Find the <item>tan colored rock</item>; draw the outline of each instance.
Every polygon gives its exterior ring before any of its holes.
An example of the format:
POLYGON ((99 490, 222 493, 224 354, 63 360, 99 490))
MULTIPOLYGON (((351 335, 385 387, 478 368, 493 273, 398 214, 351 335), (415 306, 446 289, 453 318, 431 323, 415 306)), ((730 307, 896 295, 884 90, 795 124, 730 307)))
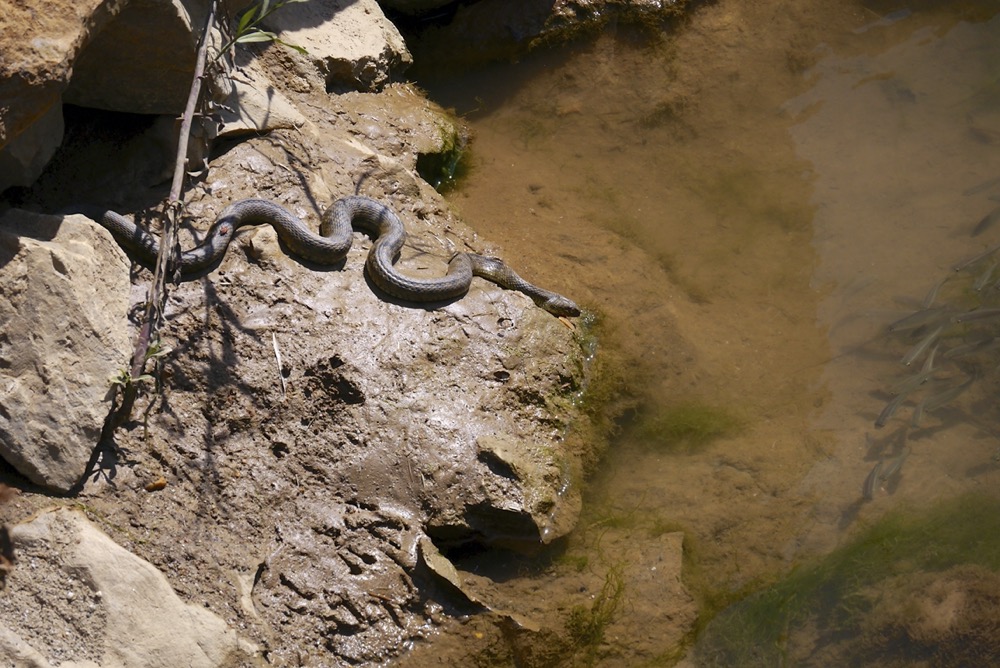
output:
POLYGON ((191 24, 202 20, 205 4, 196 0, 55 0, 34 7, 34 3, 15 3, 5 0, 0 7, 0 192, 11 186, 28 186, 36 179, 63 139, 62 103, 135 113, 178 113, 184 108, 194 63, 196 38, 192 34, 191 24))
POLYGON ((452 0, 381 0, 380 5, 405 14, 412 15, 418 15, 423 14, 446 5, 451 4, 452 0))
POLYGON ((251 61, 248 65, 233 75, 229 89, 229 96, 220 113, 222 126, 218 133, 221 136, 263 132, 281 128, 301 128, 309 122, 293 103, 270 82, 267 76, 255 62, 251 61))
POLYGON ((244 666, 261 664, 256 647, 237 635, 219 616, 201 606, 182 602, 164 575, 151 564, 118 545, 78 511, 57 508, 11 529, 12 536, 18 556, 18 566, 8 580, 4 606, 0 606, 0 660, 6 665, 31 666, 150 668, 244 666))
POLYGON ((109 377, 127 364, 130 348, 126 317, 129 291, 128 261, 107 232, 82 216, 48 217, 12 208, 0 217, 0 456, 33 482, 65 493, 81 478, 97 442, 108 410, 109 377))
POLYGON ((98 30, 119 10, 122 0, 53 0, 42 9, 29 3, 1 0, 0 5, 0 192, 13 185, 29 185, 36 178, 62 139, 61 94, 68 83, 75 57, 92 30, 98 30))
POLYGON ((131 0, 100 31, 94 31, 73 62, 73 76, 63 96, 65 102, 85 107, 145 114, 179 114, 183 112, 190 88, 195 62, 198 36, 204 23, 206 3, 198 0, 131 0))
POLYGON ((311 2, 286 5, 269 17, 267 24, 269 29, 280 32, 283 40, 307 49, 310 59, 324 77, 328 89, 344 87, 362 90, 372 90, 380 88, 388 81, 393 71, 401 71, 411 64, 412 58, 398 30, 383 14, 376 0, 312 0, 311 2))
POLYGON ((31 184, 41 173, 45 166, 54 154, 64 134, 64 124, 61 105, 53 104, 35 122, 14 138, 0 151, 0 189, 12 186, 26 186, 31 184))

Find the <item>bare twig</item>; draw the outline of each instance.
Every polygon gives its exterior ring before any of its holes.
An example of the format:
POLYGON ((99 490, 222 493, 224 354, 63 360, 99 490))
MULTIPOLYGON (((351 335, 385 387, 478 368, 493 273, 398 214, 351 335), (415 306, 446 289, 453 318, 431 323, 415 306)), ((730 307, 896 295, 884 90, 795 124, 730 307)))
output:
MULTIPOLYGON (((181 195, 187 164, 187 152, 192 122, 200 97, 211 30, 215 22, 218 0, 212 0, 209 5, 201 37, 191 86, 179 133, 173 178, 169 198, 162 216, 162 229, 159 251, 151 290, 148 296, 143 323, 138 333, 131 364, 131 378, 137 378, 142 375, 147 361, 150 342, 156 339, 156 335, 162 323, 163 311, 167 296, 167 277, 173 274, 179 257, 178 238, 178 225, 183 207, 181 195)), ((117 411, 116 423, 120 424, 130 416, 137 394, 138 383, 129 383, 122 386, 122 402, 117 411)))
POLYGON ((181 197, 185 176, 188 171, 187 155, 192 125, 201 98, 202 86, 207 71, 217 71, 219 59, 237 44, 274 41, 304 53, 304 48, 282 42, 275 33, 262 30, 260 22, 285 4, 303 2, 307 0, 261 0, 242 15, 235 34, 228 40, 207 67, 208 45, 219 7, 218 0, 210 0, 200 41, 189 95, 180 126, 172 184, 168 200, 161 215, 162 230, 158 255, 152 285, 147 299, 143 322, 138 333, 129 370, 123 373, 111 412, 111 428, 117 427, 130 417, 146 364, 150 359, 161 357, 158 353, 151 354, 150 349, 158 339, 158 331, 163 321, 163 312, 167 298, 167 282, 176 280, 179 256, 178 229, 184 206, 181 197))

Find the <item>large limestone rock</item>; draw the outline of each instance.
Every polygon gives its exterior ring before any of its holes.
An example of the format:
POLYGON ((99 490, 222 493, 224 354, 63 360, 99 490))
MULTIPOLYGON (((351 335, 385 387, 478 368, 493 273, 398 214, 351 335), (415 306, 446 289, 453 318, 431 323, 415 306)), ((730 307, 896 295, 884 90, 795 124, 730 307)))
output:
POLYGON ((413 61, 398 30, 383 14, 376 0, 312 0, 311 2, 290 4, 283 7, 268 19, 268 28, 281 32, 283 40, 307 49, 309 57, 325 79, 327 88, 348 87, 360 90, 371 90, 379 88, 388 81, 393 71, 402 71, 413 61))
POLYGON ((28 185, 36 178, 62 139, 61 94, 69 80, 75 55, 86 41, 89 30, 98 30, 121 5, 120 0, 65 0, 51 3, 43 8, 5 0, 0 7, 0 192, 12 185, 28 185))
POLYGON ((5 665, 43 667, 56 666, 81 668, 173 668, 177 666, 213 668, 233 666, 263 665, 254 646, 239 637, 220 617, 205 608, 181 601, 161 571, 118 545, 77 511, 61 509, 48 512, 11 530, 18 561, 4 592, 4 605, 0 606, 0 660, 5 665))
POLYGON ((138 113, 176 113, 184 107, 194 61, 191 7, 196 15, 203 2, 174 0, 55 0, 44 3, 2 3, 0 16, 0 192, 11 186, 32 184, 62 141, 63 132, 61 107, 64 101, 84 106, 138 113))
POLYGON ((445 6, 451 4, 453 0, 381 0, 380 4, 385 7, 409 15, 420 15, 445 6))
POLYGON ((115 17, 101 30, 93 32, 74 60, 72 78, 63 95, 63 101, 75 105, 130 113, 178 115, 183 112, 189 92, 195 64, 198 38, 204 23, 206 2, 202 0, 129 0, 115 17))
POLYGON ((0 456, 33 482, 65 493, 79 480, 98 441, 108 407, 109 377, 127 364, 130 348, 126 318, 129 290, 128 261, 107 232, 81 216, 42 216, 13 208, 0 216, 0 456))
MULTIPOLYGON (((1 1, 0 6, 0 193, 12 186, 28 186, 37 179, 63 139, 62 103, 128 113, 178 115, 183 109, 188 95, 198 39, 207 3, 203 0, 54 0, 45 3, 1 1)), ((283 33, 283 40, 306 48, 317 78, 323 80, 327 88, 370 89, 381 87, 394 71, 404 69, 412 60, 399 32, 385 17, 375 0, 313 0, 308 3, 290 3, 271 16, 268 28, 283 33)), ((226 118, 226 131, 300 126, 303 118, 271 85, 257 94, 239 83, 229 102, 241 101, 246 108, 226 118)), ((236 75, 236 81, 245 82, 246 76, 236 75)))

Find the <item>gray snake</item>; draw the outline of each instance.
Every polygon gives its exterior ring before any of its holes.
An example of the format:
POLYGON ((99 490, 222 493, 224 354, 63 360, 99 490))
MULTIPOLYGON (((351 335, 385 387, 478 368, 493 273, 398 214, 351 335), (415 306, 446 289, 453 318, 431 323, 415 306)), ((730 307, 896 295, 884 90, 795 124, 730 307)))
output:
MULTIPOLYGON (((439 278, 412 278, 399 273, 393 266, 406 239, 405 227, 392 209, 372 199, 361 196, 349 196, 336 201, 323 213, 319 235, 313 232, 298 218, 276 203, 261 199, 246 199, 235 202, 222 211, 203 242, 193 249, 181 253, 179 266, 182 278, 201 274, 222 259, 236 230, 244 226, 271 224, 290 251, 306 260, 323 265, 335 264, 345 258, 352 245, 353 227, 366 232, 375 240, 366 260, 366 267, 373 283, 386 294, 404 301, 431 302, 455 299, 467 293, 474 275, 482 277, 504 288, 525 293, 540 307, 557 316, 578 316, 580 311, 576 304, 565 297, 538 287, 524 280, 499 259, 466 252, 457 253, 450 259, 446 275, 439 278)), ((122 246, 147 267, 155 264, 159 243, 154 236, 125 217, 111 211, 104 211, 95 219, 110 231, 122 246)))

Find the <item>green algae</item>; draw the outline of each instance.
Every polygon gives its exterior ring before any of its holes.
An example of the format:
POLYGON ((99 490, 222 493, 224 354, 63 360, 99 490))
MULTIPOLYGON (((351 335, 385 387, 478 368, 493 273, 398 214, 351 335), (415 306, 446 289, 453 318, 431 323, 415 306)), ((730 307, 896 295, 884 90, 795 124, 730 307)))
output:
POLYGON ((642 416, 635 428, 635 433, 639 441, 649 446, 671 451, 696 451, 717 439, 737 434, 743 426, 743 421, 730 409, 693 400, 687 400, 658 408, 656 411, 642 416))
POLYGON ((789 638, 807 626, 821 639, 860 638, 871 623, 869 618, 880 597, 870 593, 892 578, 938 573, 958 566, 976 566, 995 572, 1000 571, 1000 500, 979 495, 969 495, 943 502, 919 514, 899 512, 888 515, 864 531, 851 542, 818 561, 798 567, 781 580, 726 609, 710 622, 697 643, 698 665, 713 666, 763 666, 784 665, 788 660, 789 638))

